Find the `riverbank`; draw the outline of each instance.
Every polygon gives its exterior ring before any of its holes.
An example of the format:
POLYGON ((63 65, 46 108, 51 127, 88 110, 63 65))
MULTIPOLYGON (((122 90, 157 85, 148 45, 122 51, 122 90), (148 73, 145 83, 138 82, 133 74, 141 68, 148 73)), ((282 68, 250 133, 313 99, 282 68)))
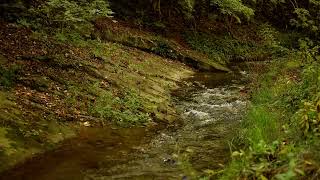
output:
POLYGON ((252 96, 251 103, 244 119, 240 126, 238 134, 231 143, 233 151, 232 156, 232 161, 222 174, 221 179, 310 179, 319 179, 320 160, 319 159, 319 146, 320 98, 320 77, 319 62, 311 56, 304 56, 312 52, 308 50, 304 52, 298 52, 292 51, 290 55, 286 57, 270 63, 261 67, 253 67, 258 71, 253 79, 252 88, 252 96))
POLYGON ((195 71, 182 63, 133 48, 114 43, 91 40, 80 40, 76 42, 62 42, 51 37, 40 36, 26 28, 19 27, 15 24, 3 23, 1 27, 0 56, 1 89, 0 94, 0 118, 1 122, 0 135, 0 148, 1 170, 7 169, 13 165, 39 153, 56 147, 60 142, 77 135, 80 128, 92 126, 103 126, 111 122, 120 126, 149 126, 150 124, 167 123, 173 122, 177 115, 170 96, 171 91, 183 85, 182 79, 190 77, 195 71))

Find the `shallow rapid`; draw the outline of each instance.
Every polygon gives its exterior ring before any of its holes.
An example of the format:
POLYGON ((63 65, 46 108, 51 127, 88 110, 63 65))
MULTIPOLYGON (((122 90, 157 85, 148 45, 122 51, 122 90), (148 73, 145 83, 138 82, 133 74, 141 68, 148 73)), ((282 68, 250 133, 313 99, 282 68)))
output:
POLYGON ((237 125, 241 120, 246 108, 247 98, 245 91, 245 75, 240 73, 199 73, 187 81, 188 86, 172 93, 175 99, 176 106, 181 115, 179 125, 173 125, 161 130, 157 130, 153 132, 147 132, 144 128, 121 129, 107 128, 103 129, 92 128, 84 129, 78 138, 66 142, 60 149, 49 152, 38 158, 32 159, 5 174, 3 179, 30 179, 34 180, 41 179, 90 179, 94 180, 115 179, 191 179, 196 176, 203 176, 203 171, 208 169, 216 171, 223 168, 230 156, 229 139, 236 134, 235 130, 237 125))

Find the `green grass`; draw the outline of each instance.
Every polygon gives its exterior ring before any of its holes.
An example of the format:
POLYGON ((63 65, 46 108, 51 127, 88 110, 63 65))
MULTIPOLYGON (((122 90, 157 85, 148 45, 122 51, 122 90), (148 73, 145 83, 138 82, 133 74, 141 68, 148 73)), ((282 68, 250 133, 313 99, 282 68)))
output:
MULTIPOLYGON (((320 112, 316 110, 320 105, 319 97, 320 87, 320 73, 318 69, 319 65, 317 62, 306 64, 302 71, 298 61, 288 61, 274 62, 268 73, 260 76, 254 87, 258 87, 253 94, 250 107, 244 120, 241 125, 238 138, 233 141, 233 147, 232 160, 221 177, 221 179, 234 179, 238 178, 249 179, 278 179, 285 180, 302 178, 307 179, 313 176, 319 178, 316 172, 320 167, 319 155, 315 153, 320 141, 318 131, 320 120, 320 112)), ((299 60, 299 56, 294 57, 299 60)))
POLYGON ((149 121, 150 119, 148 113, 142 111, 146 108, 144 108, 142 100, 135 92, 129 91, 125 92, 122 96, 118 97, 114 95, 111 91, 101 91, 95 102, 91 106, 91 113, 96 116, 100 117, 106 120, 112 121, 120 125, 141 124, 149 121))
MULTIPOLYGON (((279 124, 277 116, 275 113, 270 113, 270 109, 267 107, 258 105, 254 105, 250 110, 247 115, 245 125, 243 126, 248 127, 243 131, 247 132, 245 134, 246 138, 250 141, 250 144, 255 145, 262 141, 270 143, 275 140, 279 136, 280 132, 279 131, 279 127, 281 127, 279 124)), ((253 148, 255 148, 254 145, 253 148)))

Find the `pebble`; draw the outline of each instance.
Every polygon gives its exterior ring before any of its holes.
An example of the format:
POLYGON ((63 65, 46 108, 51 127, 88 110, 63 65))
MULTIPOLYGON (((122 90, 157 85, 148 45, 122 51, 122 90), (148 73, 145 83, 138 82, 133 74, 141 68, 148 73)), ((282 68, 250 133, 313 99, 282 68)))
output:
POLYGON ((91 126, 90 122, 87 121, 82 124, 86 127, 90 127, 91 126))

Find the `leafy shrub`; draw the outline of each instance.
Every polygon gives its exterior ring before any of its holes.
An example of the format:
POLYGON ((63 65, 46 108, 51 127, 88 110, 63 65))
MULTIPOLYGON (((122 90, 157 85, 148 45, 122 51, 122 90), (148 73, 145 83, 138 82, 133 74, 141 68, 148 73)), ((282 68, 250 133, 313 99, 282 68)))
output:
POLYGON ((295 119, 304 135, 306 136, 310 135, 309 132, 312 135, 320 136, 320 115, 319 106, 320 106, 319 102, 304 102, 302 107, 298 110, 295 117, 297 119, 295 119))
POLYGON ((242 19, 243 20, 249 20, 254 14, 254 9, 251 8, 247 6, 240 0, 211 0, 205 1, 185 0, 178 0, 176 5, 179 5, 179 8, 184 16, 185 19, 190 19, 194 18, 194 14, 202 13, 204 13, 200 11, 205 11, 209 14, 205 14, 210 16, 213 14, 217 15, 222 18, 235 19, 235 20, 240 23, 242 19), (212 9, 217 9, 217 11, 212 11, 212 9), (201 9, 198 8, 201 7, 201 9), (201 12, 196 12, 199 11, 201 12))
POLYGON ((29 22, 22 18, 19 22, 24 25, 30 26, 37 30, 44 29, 48 32, 51 32, 53 27, 55 32, 60 32, 59 30, 66 29, 63 31, 74 31, 82 35, 89 36, 93 26, 91 23, 95 18, 103 16, 104 17, 109 17, 112 13, 106 0, 90 0, 86 1, 64 0, 50 0, 45 3, 35 8, 32 8, 29 10, 31 15, 29 18, 29 22))
POLYGON ((229 179, 233 179, 236 177, 242 177, 239 179, 260 179, 264 180, 273 178, 281 180, 294 179, 303 176, 304 174, 300 166, 301 162, 298 158, 298 150, 294 146, 290 145, 283 145, 278 141, 274 141, 271 143, 266 143, 263 141, 261 141, 256 144, 255 148, 251 147, 246 152, 242 150, 233 152, 232 154, 233 162, 230 166, 234 168, 228 169, 227 172, 221 179, 225 180, 229 179), (278 174, 272 177, 271 175, 276 172, 278 174), (280 170, 274 170, 280 167, 282 167, 280 170))
POLYGON ((211 0, 211 5, 215 5, 219 7, 220 12, 224 15, 234 17, 239 23, 241 22, 241 18, 239 17, 243 17, 247 20, 249 20, 254 14, 254 10, 251 8, 245 5, 240 1, 242 0, 211 0))
POLYGON ((278 46, 279 44, 279 43, 276 39, 277 36, 279 36, 278 33, 271 25, 267 24, 262 24, 259 28, 258 33, 260 37, 261 37, 265 45, 274 46, 278 46))
POLYGON ((312 13, 307 9, 301 8, 294 8, 296 9, 292 12, 296 15, 296 18, 290 19, 290 21, 291 25, 292 25, 307 32, 312 33, 316 35, 319 33, 319 25, 318 23, 319 19, 316 19, 320 17, 312 17, 312 13))

